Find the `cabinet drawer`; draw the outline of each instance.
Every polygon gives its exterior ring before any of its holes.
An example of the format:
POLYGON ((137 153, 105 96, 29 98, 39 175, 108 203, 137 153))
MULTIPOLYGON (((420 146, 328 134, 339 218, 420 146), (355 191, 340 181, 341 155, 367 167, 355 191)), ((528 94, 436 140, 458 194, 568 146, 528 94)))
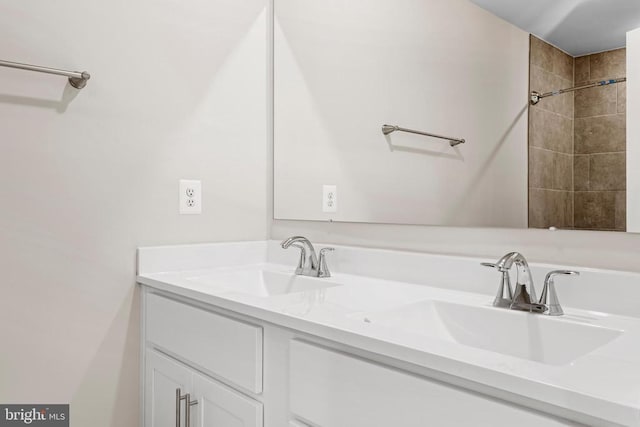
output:
POLYGON ((240 387, 255 393, 262 393, 262 376, 263 362, 262 358, 263 332, 261 327, 252 325, 185 304, 154 294, 148 294, 146 304, 146 337, 149 342, 218 376, 240 387))
POLYGON ((517 419, 517 425, 522 427, 557 426, 567 426, 576 424, 504 402, 375 363, 299 341, 293 340, 290 347, 290 409, 297 416, 319 426, 326 427, 383 427, 394 426, 413 427, 436 426, 511 426, 517 419))

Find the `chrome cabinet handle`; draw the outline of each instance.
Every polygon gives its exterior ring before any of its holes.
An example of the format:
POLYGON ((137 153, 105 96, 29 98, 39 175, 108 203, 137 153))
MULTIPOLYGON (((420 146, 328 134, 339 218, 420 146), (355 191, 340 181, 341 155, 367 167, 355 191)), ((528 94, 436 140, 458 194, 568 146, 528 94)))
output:
POLYGON ((181 389, 177 387, 176 392, 176 404, 175 402, 176 408, 176 427, 180 427, 181 421, 181 402, 182 398, 181 393, 181 389))
POLYGON ((181 427, 181 402, 184 400, 186 404, 185 423, 185 427, 190 427, 190 410, 191 406, 197 405, 199 401, 195 400, 191 401, 190 393, 182 395, 180 388, 176 388, 176 427, 181 427))
POLYGON ((196 400, 191 401, 189 392, 185 395, 186 399, 186 406, 185 423, 185 427, 190 427, 190 419, 191 407, 198 404, 198 401, 196 400))

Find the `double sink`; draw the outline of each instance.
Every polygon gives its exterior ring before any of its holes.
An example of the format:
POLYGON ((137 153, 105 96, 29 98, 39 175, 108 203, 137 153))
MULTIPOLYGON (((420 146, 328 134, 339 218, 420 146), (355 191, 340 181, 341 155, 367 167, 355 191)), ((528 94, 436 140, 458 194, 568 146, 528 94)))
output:
MULTIPOLYGON (((375 311, 346 313, 345 317, 371 328, 382 328, 391 332, 395 330, 414 335, 418 339, 438 340, 549 365, 566 365, 620 337, 625 331, 590 323, 589 319, 582 319, 568 316, 552 317, 493 307, 489 296, 485 305, 479 305, 474 302, 462 303, 433 299, 429 299, 375 311)), ((253 266, 231 269, 189 277, 188 280, 224 293, 232 293, 261 298, 287 297, 293 295, 313 295, 345 289, 351 285, 348 279, 307 277, 265 266, 253 266)))

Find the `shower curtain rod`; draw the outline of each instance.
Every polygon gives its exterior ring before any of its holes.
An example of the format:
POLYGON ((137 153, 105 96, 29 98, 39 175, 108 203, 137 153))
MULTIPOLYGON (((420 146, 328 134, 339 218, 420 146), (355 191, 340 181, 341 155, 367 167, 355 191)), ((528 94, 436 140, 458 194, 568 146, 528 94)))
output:
POLYGON ((541 99, 566 93, 589 88, 614 84, 626 82, 626 76, 621 78, 605 80, 587 84, 565 89, 554 91, 548 92, 541 94, 539 92, 533 91, 531 93, 531 104, 536 105, 541 99))

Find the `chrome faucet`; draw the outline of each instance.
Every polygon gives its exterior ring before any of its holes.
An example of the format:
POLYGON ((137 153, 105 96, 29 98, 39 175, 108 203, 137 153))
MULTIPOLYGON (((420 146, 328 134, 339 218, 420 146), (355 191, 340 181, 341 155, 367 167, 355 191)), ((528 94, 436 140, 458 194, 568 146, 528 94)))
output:
POLYGON ((322 278, 330 277, 331 275, 326 260, 326 253, 334 250, 334 248, 328 247, 322 248, 319 253, 319 258, 316 254, 316 251, 312 244, 307 238, 300 236, 294 236, 284 240, 281 244, 282 248, 286 249, 292 246, 301 250, 298 265, 295 271, 295 274, 322 278))
POLYGON ((495 268, 502 274, 498 292, 493 302, 493 306, 544 314, 552 316, 562 315, 563 311, 559 303, 553 279, 556 275, 579 275, 578 271, 560 270, 549 272, 545 279, 543 292, 539 302, 536 298, 534 282, 526 259, 520 252, 510 252, 495 263, 482 263, 483 266, 495 268), (509 271, 514 264, 516 265, 516 282, 515 291, 512 292, 509 275, 509 271))

